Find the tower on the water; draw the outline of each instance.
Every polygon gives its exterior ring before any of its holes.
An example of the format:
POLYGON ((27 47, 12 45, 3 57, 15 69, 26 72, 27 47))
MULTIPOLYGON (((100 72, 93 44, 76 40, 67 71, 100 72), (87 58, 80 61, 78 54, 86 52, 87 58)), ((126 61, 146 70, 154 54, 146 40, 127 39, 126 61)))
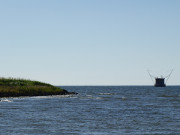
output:
POLYGON ((161 76, 162 77, 155 77, 151 75, 149 71, 148 72, 151 78, 152 82, 153 82, 155 87, 166 87, 166 84, 169 78, 172 73, 173 70, 170 71, 172 72, 168 73, 170 74, 165 77, 161 76), (155 82, 154 80, 155 78, 155 82), (166 80, 166 81, 165 82, 165 80, 166 80))
POLYGON ((154 86, 157 87, 166 87, 166 85, 164 81, 165 81, 165 78, 161 77, 163 78, 157 78, 159 77, 155 78, 155 82, 154 86))

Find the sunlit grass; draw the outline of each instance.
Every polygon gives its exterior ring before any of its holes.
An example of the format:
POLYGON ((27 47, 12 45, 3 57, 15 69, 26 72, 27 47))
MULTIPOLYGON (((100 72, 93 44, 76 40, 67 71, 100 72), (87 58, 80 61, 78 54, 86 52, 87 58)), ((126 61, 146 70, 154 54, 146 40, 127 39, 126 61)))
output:
POLYGON ((44 83, 37 81, 33 81, 24 79, 6 78, 0 78, 0 97, 9 97, 26 96, 38 96, 53 95, 57 95, 68 94, 68 92, 67 91, 57 87, 51 85, 46 83, 44 83))

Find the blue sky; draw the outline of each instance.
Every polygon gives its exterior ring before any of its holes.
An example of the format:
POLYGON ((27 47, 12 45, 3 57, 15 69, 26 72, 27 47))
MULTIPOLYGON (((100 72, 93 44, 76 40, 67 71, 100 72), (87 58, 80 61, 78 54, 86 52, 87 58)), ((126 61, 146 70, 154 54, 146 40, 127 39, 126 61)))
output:
POLYGON ((0 60, 1 62, 0 71, 2 77, 10 77, 32 79, 50 83, 56 85, 152 85, 151 80, 147 73, 147 69, 150 69, 152 74, 156 76, 161 75, 167 75, 172 68, 174 71, 168 82, 169 85, 180 85, 180 64, 179 60, 180 56, 179 50, 180 50, 180 0, 51 0, 31 0, 27 1, 21 0, 10 0, 6 1, 0 0, 0 60))

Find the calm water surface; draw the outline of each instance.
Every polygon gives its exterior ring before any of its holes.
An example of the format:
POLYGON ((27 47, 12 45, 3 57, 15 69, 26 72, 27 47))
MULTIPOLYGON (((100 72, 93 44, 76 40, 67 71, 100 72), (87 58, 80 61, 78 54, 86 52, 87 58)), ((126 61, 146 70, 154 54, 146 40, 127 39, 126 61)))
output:
POLYGON ((180 86, 175 86, 163 88, 159 88, 139 86, 89 86, 67 86, 63 87, 69 91, 74 91, 79 93, 78 95, 70 96, 53 96, 33 97, 11 98, 1 98, 0 105, 0 135, 66 135, 70 134, 77 135, 163 135, 180 135, 180 86))

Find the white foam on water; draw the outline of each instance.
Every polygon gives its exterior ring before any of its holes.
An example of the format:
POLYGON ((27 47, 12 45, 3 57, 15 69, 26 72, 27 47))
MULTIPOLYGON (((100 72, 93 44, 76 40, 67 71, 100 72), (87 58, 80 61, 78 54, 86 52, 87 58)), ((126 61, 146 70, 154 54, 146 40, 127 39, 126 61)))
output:
POLYGON ((41 99, 52 98, 49 96, 33 96, 35 97, 31 97, 29 98, 36 99, 41 99))
POLYGON ((0 99, 0 102, 13 102, 13 101, 5 98, 4 99, 0 99))
POLYGON ((53 97, 66 98, 71 98, 75 96, 73 95, 56 95, 58 96, 53 96, 53 97))

